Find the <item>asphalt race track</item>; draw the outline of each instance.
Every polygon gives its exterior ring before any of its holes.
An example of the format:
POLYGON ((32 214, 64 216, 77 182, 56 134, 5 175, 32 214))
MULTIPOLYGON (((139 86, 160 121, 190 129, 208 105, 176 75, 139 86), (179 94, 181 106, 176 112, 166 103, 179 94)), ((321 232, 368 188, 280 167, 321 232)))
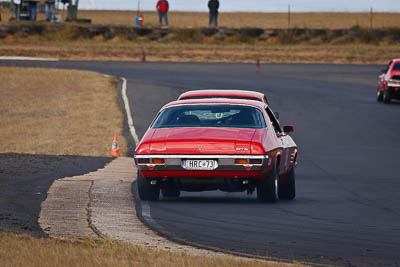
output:
POLYGON ((399 171, 400 141, 400 102, 384 105, 375 101, 377 78, 381 65, 265 64, 257 72, 253 64, 162 63, 80 62, 34 62, 0 61, 0 65, 15 66, 31 66, 86 69, 128 78, 128 95, 137 132, 141 138, 158 110, 164 104, 177 98, 179 94, 187 90, 210 88, 224 88, 256 90, 266 94, 273 110, 280 112, 281 125, 295 125, 293 137, 299 148, 297 172, 297 197, 295 201, 281 201, 276 204, 258 204, 254 196, 248 196, 244 193, 207 192, 201 193, 183 193, 180 199, 170 200, 164 199, 150 203, 151 215, 159 226, 156 230, 175 238, 203 246, 252 255, 323 264, 358 266, 400 266, 400 175, 399 171))

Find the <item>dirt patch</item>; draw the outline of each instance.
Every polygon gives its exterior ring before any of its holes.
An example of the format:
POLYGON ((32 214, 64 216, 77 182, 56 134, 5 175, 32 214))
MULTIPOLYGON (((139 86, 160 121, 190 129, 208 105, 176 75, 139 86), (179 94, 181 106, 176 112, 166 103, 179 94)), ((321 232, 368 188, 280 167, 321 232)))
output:
POLYGON ((92 182, 87 180, 73 181, 64 179, 55 181, 48 192, 48 196, 46 200, 42 202, 39 223, 44 232, 53 238, 71 239, 73 240, 77 239, 96 238, 97 236, 88 225, 89 201, 89 193, 92 182))

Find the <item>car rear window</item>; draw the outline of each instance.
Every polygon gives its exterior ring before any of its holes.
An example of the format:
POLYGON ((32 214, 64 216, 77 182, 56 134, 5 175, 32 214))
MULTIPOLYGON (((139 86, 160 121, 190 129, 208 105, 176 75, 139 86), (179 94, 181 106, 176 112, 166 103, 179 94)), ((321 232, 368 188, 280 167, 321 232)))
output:
POLYGON ((253 128, 257 129, 266 127, 265 121, 262 112, 256 108, 248 106, 236 105, 184 105, 180 106, 176 106, 167 108, 161 112, 153 124, 152 128, 164 128, 187 127, 217 127, 240 128, 253 128))

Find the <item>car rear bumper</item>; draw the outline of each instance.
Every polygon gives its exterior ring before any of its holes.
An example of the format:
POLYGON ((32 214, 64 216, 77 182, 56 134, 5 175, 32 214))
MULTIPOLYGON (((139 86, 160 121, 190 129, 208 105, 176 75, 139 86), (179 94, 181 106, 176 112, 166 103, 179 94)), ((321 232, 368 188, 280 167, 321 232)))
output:
POLYGON ((135 162, 138 168, 144 177, 159 178, 194 178, 192 177, 201 178, 257 178, 266 173, 271 165, 271 159, 266 155, 135 155, 135 162), (201 160, 215 160, 218 166, 212 170, 188 170, 184 168, 183 162, 190 159, 201 160), (235 160, 242 159, 247 160, 247 164, 237 164, 235 160), (165 162, 163 164, 153 163, 153 159, 161 159, 165 162), (251 164, 251 162, 257 160, 257 163, 251 164), (148 163, 142 163, 147 159, 148 163))
POLYGON ((238 171, 193 171, 195 170, 189 171, 157 171, 141 170, 142 176, 150 178, 206 178, 204 179, 213 178, 261 178, 265 172, 260 170, 258 171, 242 171, 244 170, 238 171))

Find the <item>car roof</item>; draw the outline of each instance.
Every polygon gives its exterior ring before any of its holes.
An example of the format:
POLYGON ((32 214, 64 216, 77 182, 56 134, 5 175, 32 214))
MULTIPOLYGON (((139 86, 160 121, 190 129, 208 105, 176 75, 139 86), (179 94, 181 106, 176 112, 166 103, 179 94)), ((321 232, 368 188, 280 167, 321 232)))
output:
POLYGON ((223 89, 207 89, 205 90, 195 90, 186 92, 181 94, 178 98, 178 100, 189 99, 210 98, 214 97, 219 98, 217 97, 242 98, 248 98, 263 102, 264 102, 264 94, 260 93, 261 92, 242 90, 235 90, 231 89, 227 90, 223 89))
POLYGON ((267 105, 263 102, 262 102, 255 100, 240 99, 220 98, 206 98, 202 99, 177 100, 169 103, 165 105, 162 109, 173 106, 185 105, 208 104, 220 104, 239 105, 245 105, 252 106, 258 108, 262 110, 267 105))

